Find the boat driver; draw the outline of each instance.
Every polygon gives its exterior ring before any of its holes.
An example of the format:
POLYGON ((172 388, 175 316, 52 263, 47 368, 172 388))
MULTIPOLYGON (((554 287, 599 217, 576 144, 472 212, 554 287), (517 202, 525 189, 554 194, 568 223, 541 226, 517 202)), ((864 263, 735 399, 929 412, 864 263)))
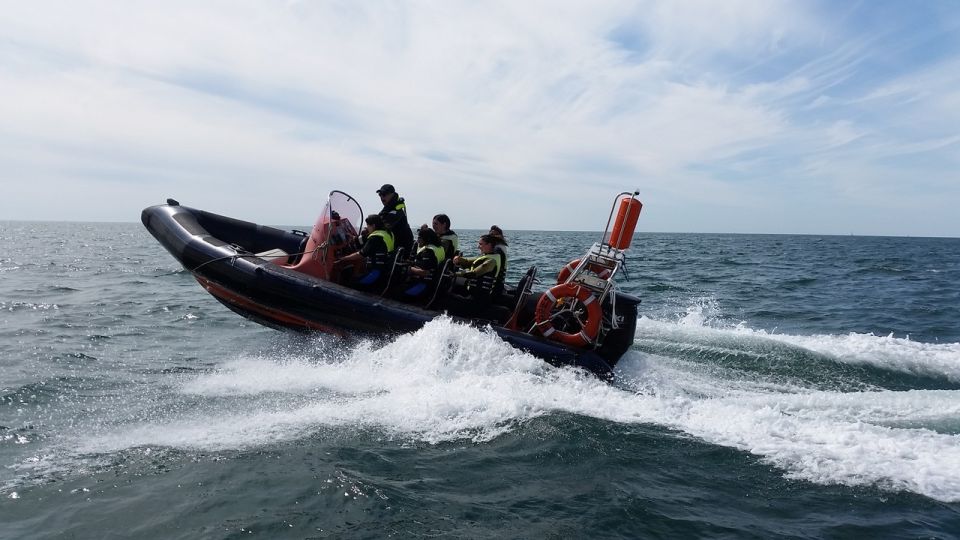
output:
POLYGON ((376 214, 371 214, 365 220, 366 226, 360 238, 361 245, 360 249, 336 261, 335 267, 340 269, 340 282, 349 282, 356 271, 357 266, 364 262, 364 274, 352 283, 359 288, 373 290, 384 285, 389 276, 396 247, 394 237, 385 227, 382 217, 376 214))

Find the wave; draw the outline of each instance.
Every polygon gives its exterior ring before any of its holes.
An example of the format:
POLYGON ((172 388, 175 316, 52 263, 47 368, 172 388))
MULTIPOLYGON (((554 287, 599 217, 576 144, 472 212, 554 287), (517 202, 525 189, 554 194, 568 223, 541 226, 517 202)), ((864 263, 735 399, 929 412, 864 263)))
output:
MULTIPOLYGON (((871 485, 888 489, 909 491, 947 502, 960 502, 960 437, 956 418, 960 412, 960 393, 954 390, 885 391, 871 392, 775 392, 735 386, 725 393, 717 392, 711 397, 689 397, 690 392, 662 392, 654 397, 640 397, 647 407, 644 413, 651 422, 691 434, 708 442, 747 451, 786 471, 786 476, 822 484, 871 485)), ((686 374, 663 372, 653 358, 632 366, 641 373, 637 380, 660 379, 686 374)), ((608 419, 631 421, 632 415, 608 419)), ((636 385, 638 391, 646 390, 646 384, 636 385)), ((687 383, 675 382, 683 390, 687 383)))
POLYGON ((915 492, 946 502, 960 502, 960 403, 960 343, 923 343, 904 338, 858 334, 801 336, 772 333, 740 325, 724 325, 717 317, 714 303, 699 300, 673 323, 643 318, 638 322, 637 350, 617 367, 620 378, 640 396, 656 396, 649 410, 654 423, 677 429, 716 444, 745 450, 786 471, 788 477, 824 484, 865 485, 915 492), (941 388, 913 389, 915 385, 941 388))
POLYGON ((673 336, 683 340, 703 341, 709 343, 723 343, 732 340, 742 345, 752 342, 760 344, 780 343, 796 347, 800 351, 820 355, 834 362, 850 365, 867 366, 910 375, 945 379, 953 383, 960 384, 960 343, 924 343, 892 335, 880 336, 872 334, 850 333, 839 335, 792 335, 753 329, 742 323, 733 325, 722 322, 718 315, 719 309, 711 299, 700 299, 687 308, 685 314, 676 321, 662 321, 642 317, 638 322, 638 336, 651 335, 673 336))
POLYGON ((433 444, 462 439, 481 443, 520 429, 532 419, 561 412, 625 424, 651 424, 688 434, 706 442, 747 451, 793 478, 822 484, 867 485, 893 490, 905 490, 950 503, 960 499, 960 389, 888 389, 875 373, 858 371, 860 364, 873 364, 880 371, 919 371, 939 377, 955 378, 958 344, 923 344, 887 336, 783 336, 738 326, 714 329, 702 310, 676 322, 640 319, 636 346, 617 366, 618 381, 609 385, 577 369, 557 369, 504 343, 495 334, 438 317, 419 331, 384 342, 347 342, 327 336, 303 339, 294 353, 285 344, 276 351, 225 359, 213 370, 169 373, 171 387, 157 392, 156 403, 125 421, 94 422, 63 442, 59 464, 82 455, 90 459, 143 448, 213 451, 253 448, 310 437, 373 430, 388 438, 433 444), (646 349, 653 343, 673 343, 664 354, 646 349), (766 359, 766 368, 751 368, 753 356, 766 359), (840 366, 827 377, 817 375, 828 365, 840 366), (850 379, 846 384, 830 384, 833 375, 850 379), (811 358, 816 368, 802 367, 811 358))
POLYGON ((0 310, 12 312, 21 311, 38 311, 59 310, 61 305, 54 303, 38 303, 14 301, 8 302, 4 302, 0 301, 0 310))

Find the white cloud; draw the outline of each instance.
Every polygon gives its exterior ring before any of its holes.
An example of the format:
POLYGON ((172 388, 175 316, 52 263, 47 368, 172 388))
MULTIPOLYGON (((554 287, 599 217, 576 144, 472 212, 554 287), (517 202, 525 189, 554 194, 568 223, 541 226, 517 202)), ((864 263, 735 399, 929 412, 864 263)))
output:
MULTIPOLYGON (((743 201, 764 204, 758 197, 788 197, 770 176, 783 173, 814 184, 825 181, 834 155, 865 166, 876 162, 884 144, 947 151, 951 135, 943 130, 908 134, 902 122, 916 112, 934 127, 937 113, 955 119, 956 86, 947 61, 920 77, 928 99, 912 105, 901 101, 884 122, 877 121, 889 99, 919 91, 908 70, 878 75, 857 94, 848 89, 869 53, 869 37, 844 35, 841 23, 809 4, 766 2, 437 3, 259 2, 67 2, 51 4, 19 3, 8 6, 0 28, 0 154, 10 181, 56 185, 86 183, 112 204, 108 218, 133 221, 141 207, 174 195, 184 202, 256 221, 310 223, 326 189, 346 188, 372 204, 374 187, 391 180, 409 198, 415 222, 443 209, 464 226, 486 226, 491 212, 505 228, 602 228, 614 192, 635 187, 670 200, 647 200, 648 208, 700 205, 707 199, 744 211, 743 201)), ((0 201, 0 216, 55 219, 37 197, 43 190, 24 189, 15 200, 0 201)), ((645 227, 657 230, 684 230, 688 220, 654 212, 645 227)), ((766 215, 759 213, 751 226, 763 232, 766 215)), ((92 217, 79 207, 70 218, 92 217)))

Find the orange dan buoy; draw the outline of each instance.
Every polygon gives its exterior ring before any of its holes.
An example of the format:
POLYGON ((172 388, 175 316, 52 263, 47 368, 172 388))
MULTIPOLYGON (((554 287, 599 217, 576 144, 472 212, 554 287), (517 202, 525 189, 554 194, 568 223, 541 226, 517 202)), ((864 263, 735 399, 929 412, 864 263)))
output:
POLYGON ((624 197, 620 200, 620 204, 613 229, 608 240, 609 245, 620 250, 625 250, 630 247, 635 229, 642 207, 642 202, 632 197, 624 197))

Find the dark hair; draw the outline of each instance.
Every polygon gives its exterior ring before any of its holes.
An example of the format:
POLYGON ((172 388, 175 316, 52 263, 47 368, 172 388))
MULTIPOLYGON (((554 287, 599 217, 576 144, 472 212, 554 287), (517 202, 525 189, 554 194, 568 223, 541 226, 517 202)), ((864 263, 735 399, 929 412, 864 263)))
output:
POLYGON ((372 214, 365 217, 365 222, 370 225, 372 225, 377 229, 385 229, 385 225, 383 219, 380 215, 376 214, 372 214))
POLYGON ((450 227, 451 223, 449 217, 445 214, 438 214, 433 217, 433 219, 441 223, 447 227, 448 228, 450 227))
POLYGON ((440 242, 439 237, 436 232, 429 228, 420 228, 417 236, 418 240, 423 240, 426 245, 439 245, 440 242))
POLYGON ((481 235, 480 239, 486 243, 494 245, 494 246, 507 244, 506 243, 503 237, 498 235, 492 234, 485 234, 481 235))
POLYGON ((490 229, 488 235, 499 240, 494 245, 509 245, 505 238, 501 229, 498 226, 494 225, 490 229))

